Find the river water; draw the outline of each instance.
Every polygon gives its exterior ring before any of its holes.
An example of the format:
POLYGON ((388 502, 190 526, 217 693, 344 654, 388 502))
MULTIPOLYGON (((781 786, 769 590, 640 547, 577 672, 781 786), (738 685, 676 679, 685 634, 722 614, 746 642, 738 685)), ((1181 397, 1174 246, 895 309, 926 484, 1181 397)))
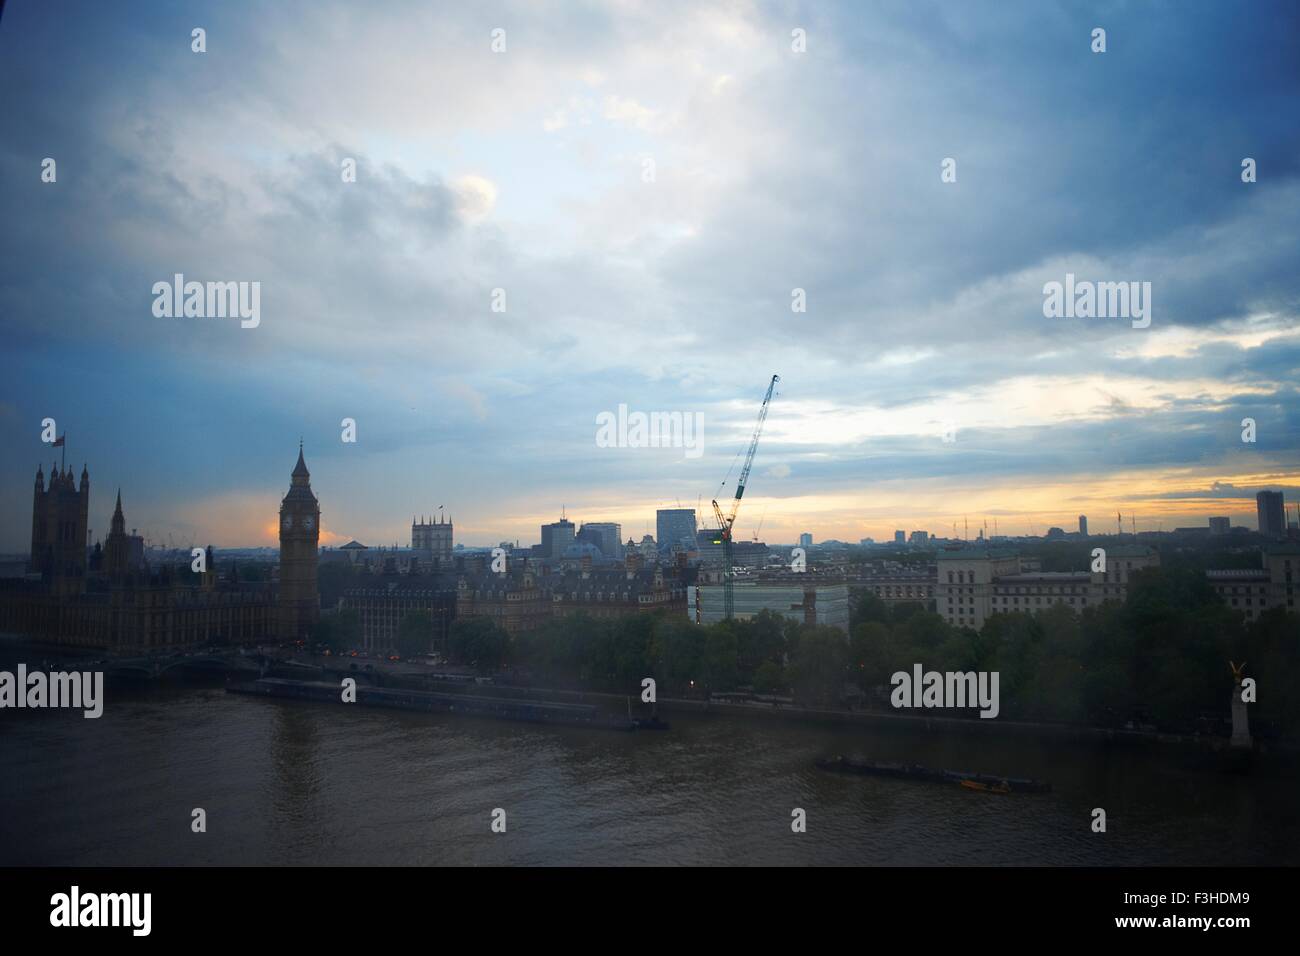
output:
POLYGON ((1171 747, 1130 748, 793 724, 767 718, 675 714, 669 732, 616 733, 227 695, 218 685, 110 686, 103 717, 93 721, 69 711, 0 710, 0 864, 93 865, 322 864, 918 864, 1175 865, 1292 864, 1300 863, 1300 782, 1273 771, 1237 776, 1207 768, 1198 753, 1171 747), (832 753, 1050 780, 1055 791, 1044 795, 984 795, 953 786, 831 774, 814 768, 814 758, 832 753), (1107 833, 1091 832, 1092 808, 1107 810, 1107 833), (191 810, 207 810, 207 833, 191 832, 191 810), (791 810, 806 810, 807 833, 791 832, 791 810), (506 833, 490 830, 493 809, 506 810, 506 833))

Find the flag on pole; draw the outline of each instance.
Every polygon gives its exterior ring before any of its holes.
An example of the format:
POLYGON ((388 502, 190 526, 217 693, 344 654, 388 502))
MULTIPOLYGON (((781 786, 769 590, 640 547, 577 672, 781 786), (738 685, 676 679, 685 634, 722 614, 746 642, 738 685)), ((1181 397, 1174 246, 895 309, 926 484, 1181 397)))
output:
POLYGON ((58 437, 52 442, 52 447, 61 447, 65 445, 66 434, 58 437))

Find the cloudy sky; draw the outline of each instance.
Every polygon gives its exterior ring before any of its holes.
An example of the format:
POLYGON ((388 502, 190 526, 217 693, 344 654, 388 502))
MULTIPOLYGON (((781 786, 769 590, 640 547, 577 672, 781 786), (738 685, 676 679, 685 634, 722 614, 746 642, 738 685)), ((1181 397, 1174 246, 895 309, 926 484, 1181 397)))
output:
POLYGON ((1300 498, 1300 14, 1293 3, 721 3, 679 2, 457 3, 56 3, 10 0, 0 20, 0 483, 0 550, 26 550, 34 469, 58 455, 39 441, 43 417, 68 433, 68 463, 91 468, 93 533, 102 536, 119 485, 130 525, 157 541, 269 544, 301 436, 323 511, 324 542, 408 543, 411 514, 447 509, 467 545, 538 540, 538 524, 557 518, 622 521, 625 534, 654 533, 654 509, 728 497, 769 376, 782 375, 736 531, 766 539, 888 537, 896 527, 947 533, 964 518, 1020 534, 1089 515, 1095 531, 1136 513, 1139 529, 1201 523, 1214 513, 1254 527, 1254 491, 1267 486, 1300 498), (1042 286, 1069 273, 1086 280, 1151 282, 1152 325, 1140 330, 1123 318, 1044 318, 1042 286), (155 317, 151 287, 173 277, 261 282, 261 321, 155 317), (596 416, 619 408, 701 414, 704 450, 598 447, 596 416), (342 418, 356 419, 357 443, 341 441, 342 418), (1258 182, 1242 183, 1242 158, 1256 160, 1258 182), (1243 417, 1256 419, 1257 442, 1241 442, 1243 417), (1106 53, 1091 52, 1093 28, 1106 29, 1106 53), (191 51, 193 28, 206 30, 206 53, 191 51), (56 160, 57 182, 41 182, 44 158, 56 160), (791 311, 794 288, 806 290, 807 312, 791 311), (956 182, 941 181, 943 159, 956 159, 956 182))

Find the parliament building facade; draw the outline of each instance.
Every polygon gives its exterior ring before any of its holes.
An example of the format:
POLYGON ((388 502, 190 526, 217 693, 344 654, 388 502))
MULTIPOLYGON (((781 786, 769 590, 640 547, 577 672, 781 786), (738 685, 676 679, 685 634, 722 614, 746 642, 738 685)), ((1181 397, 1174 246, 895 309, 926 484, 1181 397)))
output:
POLYGON ((280 512, 280 569, 278 585, 268 582, 240 582, 233 571, 228 580, 219 582, 212 547, 205 549, 201 571, 175 567, 149 568, 135 537, 127 534, 120 491, 107 539, 90 554, 86 546, 90 485, 88 470, 83 467, 78 486, 70 471, 53 468, 48 487, 38 466, 33 507, 32 540, 27 579, 7 580, 0 587, 0 629, 42 642, 127 655, 163 653, 210 645, 267 643, 307 639, 320 616, 320 603, 316 577, 320 513, 301 448, 280 512))

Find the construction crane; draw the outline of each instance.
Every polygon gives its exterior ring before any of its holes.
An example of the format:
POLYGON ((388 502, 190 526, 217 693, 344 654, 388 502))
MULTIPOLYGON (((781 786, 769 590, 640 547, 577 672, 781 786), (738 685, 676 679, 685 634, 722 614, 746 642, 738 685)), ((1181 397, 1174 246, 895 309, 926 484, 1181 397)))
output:
POLYGON ((719 528, 723 547, 724 577, 724 621, 734 617, 734 565, 732 531, 757 448, 758 443, 775 387, 779 380, 779 375, 773 374, 763 400, 744 464, 739 476, 729 514, 724 515, 718 501, 714 499, 712 504, 719 528))

